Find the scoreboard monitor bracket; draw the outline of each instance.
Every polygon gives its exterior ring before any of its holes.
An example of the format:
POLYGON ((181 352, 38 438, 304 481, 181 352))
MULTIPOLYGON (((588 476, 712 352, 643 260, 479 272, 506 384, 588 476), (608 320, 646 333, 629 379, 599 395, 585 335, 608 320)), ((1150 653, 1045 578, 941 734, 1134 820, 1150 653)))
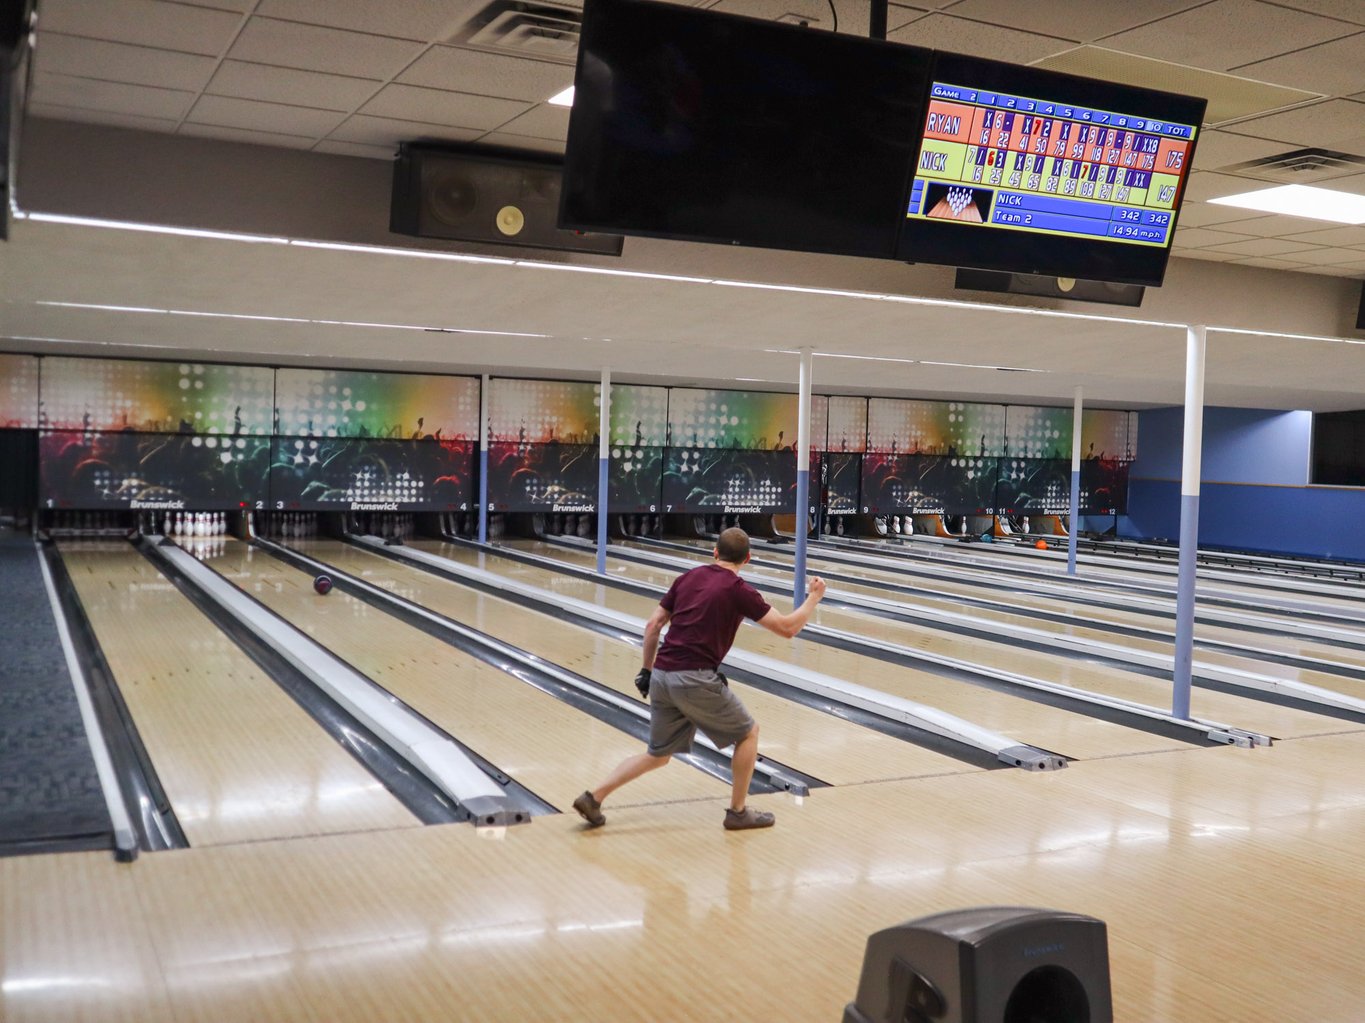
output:
POLYGON ((1148 286, 1161 285, 1206 100, 952 54, 939 54, 934 64, 898 253, 903 260, 1005 272, 1148 286))

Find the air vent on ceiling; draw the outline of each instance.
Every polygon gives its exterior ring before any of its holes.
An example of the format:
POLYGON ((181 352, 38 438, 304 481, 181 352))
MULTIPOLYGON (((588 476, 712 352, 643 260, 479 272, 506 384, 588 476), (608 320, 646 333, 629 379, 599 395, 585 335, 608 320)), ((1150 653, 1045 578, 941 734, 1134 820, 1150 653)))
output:
POLYGON ((581 12, 575 9, 531 0, 494 0, 478 10, 447 40, 455 44, 525 57, 569 63, 575 63, 581 28, 581 12))
POLYGON ((1306 148, 1236 164, 1219 169, 1226 172, 1292 183, 1306 183, 1360 173, 1365 166, 1365 158, 1318 148, 1306 148))

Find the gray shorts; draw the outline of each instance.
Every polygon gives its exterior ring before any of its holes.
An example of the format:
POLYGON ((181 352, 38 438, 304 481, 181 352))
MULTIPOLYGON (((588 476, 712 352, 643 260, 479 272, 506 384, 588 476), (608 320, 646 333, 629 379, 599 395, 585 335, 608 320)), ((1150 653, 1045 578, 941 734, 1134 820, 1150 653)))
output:
POLYGON ((700 729, 717 747, 722 749, 743 739, 754 728, 754 719, 716 671, 705 669, 670 672, 657 669, 652 670, 650 686, 651 721, 648 752, 655 757, 691 751, 696 731, 700 729))

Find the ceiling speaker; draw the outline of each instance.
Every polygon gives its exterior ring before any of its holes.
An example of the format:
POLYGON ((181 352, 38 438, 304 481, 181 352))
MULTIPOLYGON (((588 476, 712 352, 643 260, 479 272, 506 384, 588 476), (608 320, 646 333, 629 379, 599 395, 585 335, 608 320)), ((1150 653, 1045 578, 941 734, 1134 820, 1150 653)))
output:
POLYGON ((959 268, 956 272, 955 289, 1027 295, 1136 307, 1141 305, 1145 290, 1140 286, 1077 279, 959 268))
POLYGON ((619 257, 624 246, 621 236, 563 230, 557 224, 562 176, 560 162, 554 158, 488 148, 439 146, 406 142, 401 146, 394 168, 390 231, 413 236, 595 253, 619 257))

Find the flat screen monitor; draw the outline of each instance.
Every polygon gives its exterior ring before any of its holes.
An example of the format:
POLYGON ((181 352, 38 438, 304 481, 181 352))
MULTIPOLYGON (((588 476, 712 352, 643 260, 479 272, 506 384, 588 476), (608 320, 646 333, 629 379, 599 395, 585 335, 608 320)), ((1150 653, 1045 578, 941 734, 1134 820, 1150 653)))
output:
POLYGON ((907 182, 923 114, 931 51, 809 28, 641 0, 586 0, 566 149, 559 223, 563 228, 894 259, 907 182))
POLYGON ((1149 286, 1161 285, 1206 100, 952 54, 938 54, 931 76, 898 252, 907 261, 1149 286))

